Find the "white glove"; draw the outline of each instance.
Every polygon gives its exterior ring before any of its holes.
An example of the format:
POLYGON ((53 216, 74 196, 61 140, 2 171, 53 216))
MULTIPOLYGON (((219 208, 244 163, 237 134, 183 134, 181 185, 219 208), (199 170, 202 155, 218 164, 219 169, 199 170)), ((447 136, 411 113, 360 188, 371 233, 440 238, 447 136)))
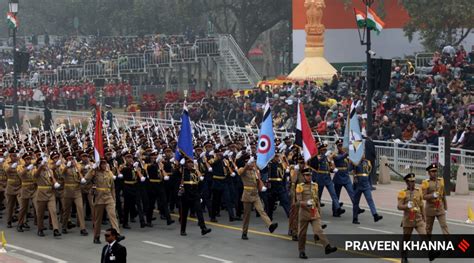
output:
POLYGON ((113 175, 113 179, 116 180, 117 176, 113 175))
POLYGON ((45 157, 45 153, 43 152, 42 151, 40 156, 42 157, 45 157))
POLYGON ((447 215, 448 214, 448 210, 445 210, 445 215, 447 215))
MULTIPOLYGON (((80 182, 82 183, 80 184, 86 184, 87 182, 88 181, 84 178, 81 178, 80 182)), ((114 177, 115 177, 115 176, 114 175, 114 177)))
POLYGON ((71 167, 72 163, 71 161, 68 161, 66 165, 67 167, 71 167))
POLYGON ((31 163, 27 168, 27 170, 31 171, 34 167, 33 163, 32 165, 31 163))
POLYGON ((47 160, 44 158, 43 157, 41 164, 42 165, 46 165, 47 164, 47 160))
POLYGON ((213 150, 209 152, 209 155, 214 155, 215 154, 213 150))
POLYGON ((91 167, 89 164, 85 166, 85 169, 90 169, 91 167))
POLYGON ((239 151, 236 156, 236 159, 240 159, 242 156, 242 151, 239 151))
POLYGON ((218 143, 218 144, 215 145, 215 149, 217 149, 222 145, 218 143))
POLYGON ((205 156, 205 152, 202 152, 199 157, 202 158, 206 157, 205 156))
POLYGON ((247 164, 249 165, 255 162, 255 158, 253 156, 248 160, 247 164))
POLYGON ((408 201, 407 206, 409 209, 413 208, 413 202, 412 201, 408 201))
POLYGON ((331 155, 331 151, 327 151, 325 154, 326 157, 329 157, 331 155))
POLYGON ((438 198, 439 195, 438 192, 434 192, 433 195, 434 198, 438 198))
POLYGON ((165 177, 164 175, 164 180, 167 181, 171 178, 167 175, 165 177))
POLYGON ((100 166, 96 163, 95 163, 92 165, 92 169, 96 169, 100 166))
POLYGON ((56 166, 57 166, 61 165, 61 161, 60 158, 57 162, 56 160, 56 164, 55 162, 56 166))
POLYGON ((0 158, 0 163, 3 163, 4 162, 4 158, 0 158))
POLYGON ((338 169, 336 168, 334 168, 333 172, 336 173, 338 172, 338 169))
POLYGON ((295 166, 294 164, 294 169, 297 171, 299 171, 300 168, 298 164, 296 164, 295 166))
POLYGON ((264 186, 262 186, 261 192, 266 192, 267 190, 268 189, 264 186))
POLYGON ((114 152, 116 151, 112 152, 112 157, 114 160, 117 156, 116 152, 114 152))
POLYGON ((55 184, 54 182, 54 188, 57 189, 61 187, 61 185, 60 184, 56 182, 55 184))
POLYGON ((209 167, 208 170, 208 172, 212 172, 213 171, 212 167, 209 167))
POLYGON ((229 152, 229 150, 226 150, 223 155, 224 157, 228 156, 229 152))
POLYGON ((200 176, 199 178, 201 182, 202 181, 204 180, 204 176, 200 176))
POLYGON ((140 154, 140 153, 141 152, 137 151, 134 156, 136 158, 138 158, 140 154))
POLYGON ((235 174, 237 173, 233 172, 231 173, 231 177, 235 177, 237 175, 235 174))
POLYGON ((11 167, 12 169, 16 169, 18 165, 16 162, 12 164, 11 167))
POLYGON ((129 149, 125 148, 123 149, 122 149, 121 153, 124 154, 128 152, 128 150, 129 149))
POLYGON ((174 163, 175 162, 175 158, 171 158, 170 161, 170 162, 174 163))
POLYGON ((196 160, 194 160, 193 163, 194 165, 198 165, 198 161, 196 160))
POLYGON ((137 168, 139 165, 138 161, 137 163, 136 161, 133 165, 134 168, 137 168))
POLYGON ((145 176, 142 176, 140 179, 141 182, 145 182, 146 178, 145 176))
POLYGON ((163 159, 163 157, 160 153, 160 156, 159 154, 156 160, 157 164, 158 163, 163 159))
POLYGON ((308 207, 312 207, 313 205, 313 200, 308 200, 306 204, 307 204, 308 207))
POLYGON ((185 160, 186 159, 182 158, 179 163, 181 164, 179 165, 184 165, 185 164, 185 160))
POLYGON ((286 168, 285 172, 288 173, 290 173, 290 168, 286 168))
POLYGON ((118 174, 118 178, 121 178, 119 179, 123 178, 123 174, 119 173, 121 174, 118 174))
POLYGON ((226 156, 231 157, 232 157, 234 153, 235 152, 229 151, 228 155, 226 156))

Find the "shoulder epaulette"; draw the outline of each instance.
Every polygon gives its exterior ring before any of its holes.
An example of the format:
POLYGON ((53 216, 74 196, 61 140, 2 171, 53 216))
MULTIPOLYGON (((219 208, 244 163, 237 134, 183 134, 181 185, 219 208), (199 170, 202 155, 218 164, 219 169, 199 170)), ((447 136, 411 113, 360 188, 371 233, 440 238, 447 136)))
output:
POLYGON ((421 185, 422 187, 422 189, 428 189, 429 187, 429 179, 424 179, 426 180, 423 180, 421 185))
POLYGON ((406 196, 406 189, 402 190, 400 190, 398 194, 398 199, 404 199, 406 196))

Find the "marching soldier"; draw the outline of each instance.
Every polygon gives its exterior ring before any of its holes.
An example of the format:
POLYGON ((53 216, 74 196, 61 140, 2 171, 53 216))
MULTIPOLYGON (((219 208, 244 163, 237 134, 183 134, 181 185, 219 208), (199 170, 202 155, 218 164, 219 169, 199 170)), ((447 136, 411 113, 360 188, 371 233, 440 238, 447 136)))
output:
POLYGON ((223 148, 222 146, 215 150, 216 157, 209 161, 213 175, 212 190, 212 207, 211 222, 217 222, 216 216, 218 215, 220 208, 222 202, 224 202, 228 211, 229 217, 229 221, 233 222, 235 218, 234 211, 234 205, 231 201, 229 185, 230 184, 230 180, 228 176, 229 172, 228 167, 228 160, 224 159, 223 152, 223 148))
POLYGON ((24 164, 18 169, 21 171, 19 176, 21 181, 20 200, 20 209, 18 222, 17 229, 18 232, 22 232, 26 229, 30 229, 30 228, 26 221, 26 216, 28 213, 28 209, 31 201, 35 205, 33 201, 34 196, 36 191, 36 187, 35 176, 36 170, 34 165, 32 162, 32 150, 33 149, 29 148, 27 153, 23 156, 24 164))
MULTIPOLYGON (((95 221, 94 210, 94 202, 92 188, 93 186, 91 182, 87 182, 86 184, 82 184, 81 187, 82 197, 86 205, 85 210, 85 220, 88 221, 92 219, 92 223, 93 222, 95 221), (90 215, 88 217, 87 212, 87 208, 88 206, 90 215)), ((91 154, 86 151, 85 151, 80 154, 80 156, 81 160, 79 164, 80 170, 83 175, 87 174, 90 170, 93 164, 91 163, 89 155, 91 154)))
POLYGON ((290 172, 290 198, 291 202, 289 220, 289 233, 292 237, 293 242, 298 240, 298 214, 299 206, 297 205, 296 194, 296 186, 304 181, 303 175, 300 171, 305 168, 305 164, 304 159, 301 155, 298 154, 293 156, 293 161, 295 164, 291 167, 290 172))
POLYGON ((449 232, 446 220, 447 204, 444 189, 444 179, 437 177, 438 168, 436 164, 432 164, 426 168, 429 174, 429 179, 423 180, 422 185, 423 199, 426 200, 425 211, 426 209, 426 234, 431 235, 435 218, 437 218, 440 224, 441 230, 444 235, 449 235, 449 232))
POLYGON ((379 215, 378 216, 374 201, 372 197, 371 190, 369 175, 372 168, 370 161, 365 158, 365 154, 363 154, 362 158, 359 164, 353 167, 354 177, 354 183, 355 191, 354 195, 353 216, 353 224, 361 224, 358 220, 358 216, 360 209, 359 205, 361 196, 363 193, 369 206, 375 222, 377 222, 384 217, 379 215))
POLYGON ((284 210, 288 218, 289 216, 290 206, 288 192, 286 188, 286 179, 288 178, 290 170, 287 164, 282 162, 279 152, 275 156, 272 160, 268 165, 269 179, 269 185, 268 212, 267 212, 270 219, 273 219, 273 214, 275 203, 279 201, 284 210))
MULTIPOLYGON (((84 178, 88 181, 93 181, 96 187, 95 190, 95 198, 94 213, 95 217, 94 226, 94 238, 93 242, 96 244, 100 244, 100 237, 101 227, 104 210, 106 211, 108 217, 112 227, 120 233, 120 230, 116 214, 115 203, 114 177, 105 159, 102 159, 99 165, 94 164, 84 178)), ((125 237, 120 234, 119 241, 123 240, 125 237)))
POLYGON ((318 184, 313 182, 312 181, 311 169, 304 169, 302 172, 304 176, 304 182, 297 185, 296 190, 296 196, 297 206, 299 207, 298 216, 299 225, 298 240, 299 258, 306 259, 308 258, 305 252, 306 237, 308 225, 311 224, 313 231, 315 242, 320 241, 325 249, 325 254, 329 254, 337 251, 337 248, 331 246, 323 231, 321 226, 320 203, 318 192, 318 184))
POLYGON ((64 157, 66 158, 66 165, 61 172, 64 176, 64 202, 63 200, 64 208, 63 207, 64 213, 62 219, 62 234, 68 234, 67 227, 71 215, 72 205, 74 203, 76 210, 77 214, 76 216, 79 222, 80 229, 80 233, 83 237, 89 235, 86 229, 82 196, 81 188, 80 185, 87 182, 80 171, 76 162, 70 152, 67 152, 64 157))
POLYGON ((5 191, 7 184, 7 176, 3 165, 5 161, 4 154, 3 145, 1 145, 0 152, 0 220, 2 217, 2 211, 4 208, 5 191))
POLYGON ((273 233, 276 228, 278 227, 278 223, 272 223, 272 222, 265 212, 262 204, 258 194, 259 190, 264 192, 267 190, 261 181, 259 176, 259 172, 255 164, 255 159, 247 155, 243 158, 243 162, 246 162, 245 166, 239 169, 238 173, 242 179, 244 189, 242 199, 244 210, 242 237, 243 240, 248 240, 248 236, 247 236, 250 217, 251 212, 254 207, 268 228, 270 233, 273 233))
POLYGON ((7 178, 6 195, 7 204, 6 208, 7 212, 7 228, 12 228, 12 220, 14 211, 17 204, 17 198, 20 192, 21 188, 21 180, 20 180, 18 167, 22 161, 18 156, 18 150, 12 147, 9 151, 9 155, 7 160, 3 164, 3 168, 6 173, 7 178))
POLYGON ((200 202, 200 193, 198 184, 204 179, 200 173, 197 168, 197 162, 195 163, 190 158, 185 158, 185 168, 183 169, 182 178, 179 194, 181 197, 181 212, 180 216, 181 228, 180 236, 187 236, 186 230, 188 213, 191 211, 195 212, 198 219, 198 225, 200 226, 202 235, 205 235, 211 232, 211 229, 207 228, 203 217, 202 208, 200 202))
MULTIPOLYGON (((44 214, 46 209, 48 210, 54 232, 54 237, 58 237, 62 235, 59 231, 59 226, 56 211, 56 197, 53 188, 58 189, 61 185, 57 182, 53 172, 51 168, 52 167, 45 158, 43 158, 38 160, 39 166, 36 172, 37 191, 36 192, 36 210, 38 232, 38 236, 42 237, 45 236, 44 232, 44 214)), ((51 158, 56 158, 60 155, 54 151, 51 154, 51 158)))

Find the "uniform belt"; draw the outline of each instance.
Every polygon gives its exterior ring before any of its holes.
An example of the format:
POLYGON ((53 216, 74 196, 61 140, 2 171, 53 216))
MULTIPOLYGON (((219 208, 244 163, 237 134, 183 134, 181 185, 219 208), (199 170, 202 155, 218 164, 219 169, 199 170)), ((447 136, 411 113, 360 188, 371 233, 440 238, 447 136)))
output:
POLYGON ((110 188, 94 188, 98 191, 110 191, 110 188))
POLYGON ((77 183, 76 184, 72 183, 73 184, 65 184, 65 187, 76 187, 80 185, 77 183))
POLYGON ((45 190, 52 189, 52 186, 38 186, 38 190, 39 189, 45 190))
POLYGON ((356 174, 356 176, 368 176, 368 174, 366 173, 360 173, 356 174))
POLYGON ((127 184, 131 185, 136 184, 136 181, 124 181, 125 184, 127 184))
POLYGON ((337 169, 342 171, 343 170, 347 170, 347 167, 336 167, 337 169))
POLYGON ((317 170, 315 171, 318 173, 325 174, 329 174, 329 171, 317 170))
POLYGON ((269 182, 270 181, 280 182, 284 180, 281 178, 269 178, 269 182))
POLYGON ((20 180, 16 179, 8 179, 7 182, 17 182, 20 180))
POLYGON ((192 185, 197 185, 198 183, 199 182, 189 181, 184 181, 183 184, 192 185))
POLYGON ((217 176, 215 175, 214 174, 213 179, 223 180, 227 177, 223 176, 217 176))
POLYGON ((244 190, 256 190, 256 187, 250 186, 244 186, 244 190))
POLYGON ((149 179, 150 182, 155 183, 159 183, 163 181, 160 179, 149 179))
POLYGON ((22 182, 22 184, 20 185, 24 186, 33 185, 33 182, 22 182))

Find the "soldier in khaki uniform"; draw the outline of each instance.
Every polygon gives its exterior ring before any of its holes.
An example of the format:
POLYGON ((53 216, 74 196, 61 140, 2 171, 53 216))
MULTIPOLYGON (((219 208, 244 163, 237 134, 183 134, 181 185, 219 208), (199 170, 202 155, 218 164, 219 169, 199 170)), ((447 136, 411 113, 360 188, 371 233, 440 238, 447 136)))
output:
POLYGON ((429 179, 423 180, 422 185, 423 199, 426 200, 425 210, 426 224, 426 234, 431 235, 433 227, 434 219, 437 218, 440 224, 441 230, 444 235, 449 235, 448 227, 446 221, 447 203, 444 191, 444 182, 443 178, 437 178, 437 174, 438 168, 436 164, 432 164, 426 168, 429 174, 429 179))
POLYGON ((80 233, 83 237, 88 235, 86 228, 84 214, 83 202, 81 189, 80 185, 86 183, 86 181, 81 173, 77 163, 76 162, 70 152, 67 152, 64 156, 66 160, 66 166, 62 168, 61 174, 63 174, 64 178, 64 190, 63 197, 64 199, 62 203, 64 204, 62 220, 62 234, 68 234, 67 227, 71 215, 72 205, 74 203, 76 207, 77 214, 77 218, 79 222, 80 229, 80 233))
MULTIPOLYGON (((247 236, 250 217, 251 212, 254 207, 267 227, 272 234, 277 227, 278 227, 278 223, 273 223, 265 212, 261 201, 258 193, 259 189, 259 183, 260 179, 259 177, 257 168, 255 164, 255 159, 247 154, 242 158, 244 163, 247 162, 245 166, 239 169, 238 172, 242 180, 243 186, 244 188, 241 200, 243 203, 244 211, 243 224, 242 235, 242 239, 248 240, 247 236)), ((265 192, 267 187, 261 186, 261 191, 265 192)))
MULTIPOLYGON (((83 199, 86 204, 86 206, 84 210, 85 214, 85 220, 88 221, 92 220, 93 223, 95 221, 94 208, 94 201, 93 197, 92 188, 93 187, 92 182, 88 182, 85 184, 81 184, 81 188, 83 199), (89 207, 91 216, 87 217, 87 206, 89 207)), ((86 151, 85 151, 81 153, 81 160, 79 164, 80 170, 83 175, 86 175, 90 170, 93 164, 92 164, 90 160, 90 156, 94 156, 92 155, 86 151)))
MULTIPOLYGON (((37 189, 36 194, 36 211, 38 231, 38 236, 45 237, 44 230, 44 214, 46 209, 48 210, 51 221, 54 231, 54 236, 57 237, 62 235, 59 231, 59 227, 56 210, 56 197, 53 188, 58 188, 61 186, 56 180, 53 172, 51 168, 55 165, 49 162, 44 158, 37 160, 40 162, 36 174, 37 189)), ((51 154, 51 158, 59 157, 58 153, 53 151, 51 154)))
POLYGON ((337 251, 337 248, 330 245, 328 240, 321 227, 320 207, 320 203, 318 195, 318 184, 313 182, 312 181, 311 169, 304 169, 302 172, 304 176, 304 183, 299 183, 296 187, 296 203, 299 208, 298 215, 299 226, 298 239, 299 258, 306 259, 308 258, 305 253, 305 248, 308 225, 311 224, 313 230, 315 241, 320 241, 325 248, 325 253, 329 254, 337 251))
POLYGON ((5 191, 7 184, 7 176, 5 171, 3 165, 5 161, 4 155, 4 151, 1 147, 0 149, 0 220, 2 217, 1 210, 3 210, 4 206, 5 195, 5 191))
MULTIPOLYGON (((415 174, 409 172, 404 178, 408 188, 399 191, 397 199, 398 201, 398 210, 404 211, 403 217, 401 225, 403 228, 403 237, 404 241, 410 240, 411 235, 414 229, 421 235, 426 235, 426 228, 424 211, 423 200, 423 195, 421 189, 415 187, 415 174)), ((405 250, 402 253, 402 262, 408 262, 405 250)))
POLYGON ((33 205, 36 206, 33 200, 36 190, 36 186, 35 177, 36 169, 32 161, 33 149, 29 148, 27 153, 23 156, 24 164, 19 167, 20 172, 19 176, 21 181, 20 200, 20 205, 19 218, 17 228, 17 232, 22 232, 26 229, 31 229, 26 222, 26 217, 30 203, 33 202, 33 205))
POLYGON ((6 207, 7 213, 7 228, 12 228, 12 219, 16 204, 17 206, 18 197, 21 187, 21 180, 20 180, 18 167, 23 161, 17 157, 18 151, 14 148, 9 149, 9 156, 7 160, 3 163, 3 168, 6 173, 7 177, 6 196, 7 203, 6 207))
POLYGON ((296 188, 297 184, 305 182, 301 171, 305 166, 304 158, 298 154, 297 156, 294 156, 293 160, 295 164, 290 167, 290 199, 291 207, 290 205, 289 226, 289 233, 292 237, 293 242, 298 240, 298 213, 299 207, 296 203, 296 188))
MULTIPOLYGON (((94 164, 92 168, 84 178, 88 181, 93 181, 96 187, 95 190, 95 203, 93 208, 94 210, 95 221, 94 222, 94 244, 100 244, 100 236, 101 226, 104 210, 105 209, 108 217, 113 228, 120 232, 120 230, 116 214, 115 205, 116 204, 115 199, 114 176, 110 170, 107 163, 106 159, 101 159, 99 166, 97 168, 97 164, 94 164)), ((124 237, 120 235, 120 240, 124 240, 124 237)))

